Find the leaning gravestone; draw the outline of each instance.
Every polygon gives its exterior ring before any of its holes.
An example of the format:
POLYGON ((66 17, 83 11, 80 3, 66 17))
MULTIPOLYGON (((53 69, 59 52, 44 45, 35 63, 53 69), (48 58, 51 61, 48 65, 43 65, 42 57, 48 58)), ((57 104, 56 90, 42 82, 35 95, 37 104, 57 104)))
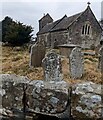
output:
POLYGON ((41 67, 42 63, 42 59, 44 58, 46 50, 44 44, 43 44, 39 42, 37 43, 35 43, 31 48, 31 53, 30 58, 31 56, 30 65, 30 66, 37 67, 41 67))
POLYGON ((45 81, 58 81, 62 80, 62 71, 61 64, 61 60, 59 55, 52 51, 49 51, 46 55, 44 59, 43 60, 43 67, 44 71, 45 81))
POLYGON ((74 79, 81 78, 83 74, 84 69, 83 62, 83 54, 81 52, 81 48, 79 47, 75 47, 72 51, 69 58, 70 62, 69 60, 70 64, 70 73, 72 78, 74 79))

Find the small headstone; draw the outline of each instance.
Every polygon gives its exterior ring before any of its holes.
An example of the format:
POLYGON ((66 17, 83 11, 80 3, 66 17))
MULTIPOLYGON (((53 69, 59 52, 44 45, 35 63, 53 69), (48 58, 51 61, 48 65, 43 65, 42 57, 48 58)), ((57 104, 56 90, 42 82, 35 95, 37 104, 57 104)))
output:
POLYGON ((39 42, 40 43, 35 43, 31 48, 31 57, 30 55, 31 59, 30 62, 30 66, 37 67, 41 67, 43 58, 44 58, 46 50, 44 44, 43 44, 39 42))
POLYGON ((83 60, 83 54, 81 52, 81 48, 79 47, 75 47, 72 51, 70 55, 70 70, 71 78, 75 79, 80 78, 82 77, 84 69, 83 60))
POLYGON ((61 59, 59 55, 52 51, 51 51, 49 52, 48 52, 43 60, 43 67, 44 71, 45 81, 58 81, 62 80, 62 72, 61 63, 61 59))

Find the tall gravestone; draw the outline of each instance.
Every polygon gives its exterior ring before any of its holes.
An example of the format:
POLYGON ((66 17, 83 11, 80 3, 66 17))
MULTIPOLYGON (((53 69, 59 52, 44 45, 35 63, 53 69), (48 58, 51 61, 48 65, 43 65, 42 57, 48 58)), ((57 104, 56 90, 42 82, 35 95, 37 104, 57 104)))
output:
POLYGON ((30 55, 31 53, 30 58, 31 56, 30 62, 30 66, 37 67, 41 67, 42 63, 42 61, 45 56, 46 49, 43 43, 37 42, 39 43, 35 43, 31 48, 31 52, 30 55))
POLYGON ((58 81, 62 80, 62 72, 61 63, 61 59, 59 55, 52 51, 49 51, 46 55, 44 59, 43 60, 43 67, 44 71, 45 81, 58 81))
POLYGON ((81 48, 79 47, 75 47, 72 51, 69 58, 70 66, 70 70, 71 78, 76 79, 81 78, 83 74, 84 70, 83 59, 83 54, 81 52, 81 48))

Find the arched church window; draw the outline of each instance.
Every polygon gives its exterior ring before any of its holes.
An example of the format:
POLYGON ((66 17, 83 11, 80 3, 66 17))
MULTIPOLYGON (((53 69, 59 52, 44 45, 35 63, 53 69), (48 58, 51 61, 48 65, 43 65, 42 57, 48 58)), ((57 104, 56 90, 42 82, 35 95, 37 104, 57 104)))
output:
POLYGON ((82 33, 83 35, 84 33, 85 26, 83 24, 82 33))
POLYGON ((90 33, 90 26, 88 26, 87 34, 89 35, 90 33))
POLYGON ((83 25, 82 30, 82 35, 90 35, 91 31, 91 27, 90 24, 86 23, 88 24, 83 25))
POLYGON ((88 27, 86 23, 85 28, 85 36, 87 33, 87 29, 88 27))

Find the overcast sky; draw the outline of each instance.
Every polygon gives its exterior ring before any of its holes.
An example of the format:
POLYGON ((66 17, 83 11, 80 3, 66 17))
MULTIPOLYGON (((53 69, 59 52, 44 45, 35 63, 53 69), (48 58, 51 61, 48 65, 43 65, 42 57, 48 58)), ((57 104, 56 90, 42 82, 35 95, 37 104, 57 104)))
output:
POLYGON ((54 20, 54 21, 62 17, 66 14, 68 16, 81 12, 85 10, 87 6, 87 3, 88 1, 91 2, 91 8, 97 19, 100 20, 103 12, 102 13, 101 9, 103 7, 103 3, 101 7, 101 4, 102 0, 0 0, 0 7, 1 9, 2 6, 2 9, 0 11, 0 13, 2 13, 0 17, 0 20, 4 19, 5 16, 8 16, 14 19, 15 20, 19 21, 25 24, 30 25, 34 28, 34 35, 35 37, 38 30, 38 21, 42 16, 43 18, 43 14, 49 13, 54 20))

